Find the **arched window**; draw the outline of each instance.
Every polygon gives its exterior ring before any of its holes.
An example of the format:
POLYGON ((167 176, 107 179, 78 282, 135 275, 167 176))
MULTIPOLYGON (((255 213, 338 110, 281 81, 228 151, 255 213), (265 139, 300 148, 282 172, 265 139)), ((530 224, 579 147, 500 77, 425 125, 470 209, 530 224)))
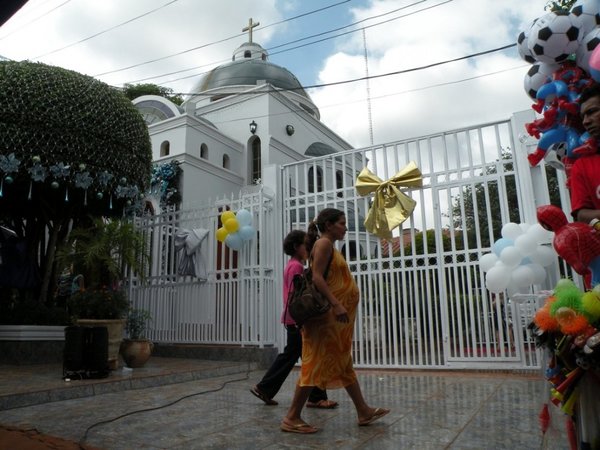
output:
POLYGON ((253 141, 251 150, 252 154, 251 165, 251 182, 255 183, 262 178, 261 163, 261 141, 257 136, 253 141))
MULTIPOLYGON (((315 176, 314 169, 312 166, 308 171, 308 192, 315 192, 315 176)), ((316 192, 323 192, 323 176, 321 168, 316 167, 316 192)))
POLYGON ((203 159, 208 159, 208 148, 206 144, 204 143, 202 143, 200 147, 200 157, 203 159))
POLYGON ((223 155, 222 166, 223 168, 230 169, 230 159, 228 155, 226 154, 223 155))
POLYGON ((170 145, 169 141, 163 141, 160 147, 160 157, 167 156, 170 154, 170 145))
MULTIPOLYGON (((342 188, 343 190, 343 175, 342 171, 338 170, 337 172, 336 170, 336 188, 341 190, 342 188)), ((343 196, 343 192, 341 191, 337 193, 338 198, 343 196)))

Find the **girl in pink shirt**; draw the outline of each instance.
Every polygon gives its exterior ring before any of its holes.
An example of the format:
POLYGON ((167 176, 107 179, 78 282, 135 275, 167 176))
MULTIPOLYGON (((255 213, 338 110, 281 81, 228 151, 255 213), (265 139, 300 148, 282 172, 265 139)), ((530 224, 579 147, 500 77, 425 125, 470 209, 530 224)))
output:
MULTIPOLYGON (((283 311, 281 320, 287 331, 287 343, 283 352, 278 355, 259 383, 249 391, 268 405, 275 405, 279 403, 272 399, 277 393, 302 354, 302 336, 294 321, 289 314, 287 306, 288 293, 294 288, 292 282, 295 275, 303 272, 305 262, 308 258, 305 242, 306 232, 299 230, 293 230, 285 237, 283 245, 284 253, 291 257, 284 270, 283 281, 283 311)), ((307 403, 307 407, 330 409, 338 406, 337 402, 328 400, 326 391, 314 387, 307 403)))

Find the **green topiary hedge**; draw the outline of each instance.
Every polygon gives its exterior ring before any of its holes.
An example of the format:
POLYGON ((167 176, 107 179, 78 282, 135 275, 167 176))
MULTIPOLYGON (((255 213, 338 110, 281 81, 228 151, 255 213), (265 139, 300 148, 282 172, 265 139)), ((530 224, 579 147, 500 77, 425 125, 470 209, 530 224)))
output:
POLYGON ((0 68, 0 215, 10 211, 12 215, 39 205, 49 217, 62 217, 82 214, 119 215, 124 207, 139 199, 149 186, 151 171, 151 147, 147 128, 141 116, 128 99, 118 90, 91 77, 72 71, 39 63, 2 61, 0 68))

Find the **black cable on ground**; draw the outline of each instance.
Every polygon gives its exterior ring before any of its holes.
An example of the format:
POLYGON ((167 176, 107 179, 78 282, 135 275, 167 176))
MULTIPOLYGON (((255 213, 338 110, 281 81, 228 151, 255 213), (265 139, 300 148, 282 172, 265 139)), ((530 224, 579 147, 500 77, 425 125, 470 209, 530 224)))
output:
POLYGON ((83 436, 78 443, 80 449, 84 450, 83 444, 85 443, 88 434, 90 430, 98 426, 114 422, 128 416, 140 413, 157 410, 169 407, 183 400, 196 396, 221 391, 228 384, 235 382, 249 380, 249 373, 253 371, 248 363, 248 369, 245 374, 244 378, 235 379, 224 382, 219 388, 195 393, 183 396, 178 399, 164 405, 132 411, 121 415, 114 418, 97 422, 89 426, 86 430, 83 436))

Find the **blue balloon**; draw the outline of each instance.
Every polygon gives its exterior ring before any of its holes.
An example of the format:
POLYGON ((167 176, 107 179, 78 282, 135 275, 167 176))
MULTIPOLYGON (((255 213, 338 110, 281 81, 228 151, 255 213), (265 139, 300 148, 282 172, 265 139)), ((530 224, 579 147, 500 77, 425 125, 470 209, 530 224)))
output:
POLYGON ((250 225, 244 225, 246 226, 242 226, 238 232, 238 233, 244 241, 246 241, 250 240, 255 236, 256 230, 250 225))
POLYGON ((497 255, 499 257, 502 251, 506 248, 514 245, 514 241, 510 239, 504 238, 500 238, 493 244, 492 249, 493 253, 497 255))
POLYGON ((245 225, 251 225, 252 223, 252 215, 248 210, 244 209, 240 209, 236 214, 236 218, 241 227, 245 225))
POLYGON ((224 241, 224 242, 227 246, 233 250, 237 251, 241 249, 243 245, 243 241, 241 237, 237 231, 236 233, 228 234, 224 241))

